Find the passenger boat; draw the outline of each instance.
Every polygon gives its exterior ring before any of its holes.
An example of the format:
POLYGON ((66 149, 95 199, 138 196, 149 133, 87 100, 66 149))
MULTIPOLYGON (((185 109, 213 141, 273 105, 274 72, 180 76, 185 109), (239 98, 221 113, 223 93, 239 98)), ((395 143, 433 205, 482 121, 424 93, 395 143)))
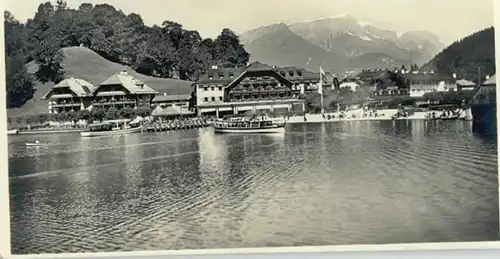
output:
POLYGON ((86 130, 79 133, 83 137, 94 137, 101 136, 120 135, 124 134, 137 133, 142 131, 142 127, 139 123, 135 124, 131 124, 128 120, 115 120, 113 121, 105 121, 101 123, 92 124, 88 126, 86 130))
POLYGON ((239 118, 241 119, 218 120, 213 123, 214 133, 246 133, 250 134, 261 133, 285 133, 285 128, 286 122, 276 122, 270 119, 263 118, 261 119, 249 119, 239 118))

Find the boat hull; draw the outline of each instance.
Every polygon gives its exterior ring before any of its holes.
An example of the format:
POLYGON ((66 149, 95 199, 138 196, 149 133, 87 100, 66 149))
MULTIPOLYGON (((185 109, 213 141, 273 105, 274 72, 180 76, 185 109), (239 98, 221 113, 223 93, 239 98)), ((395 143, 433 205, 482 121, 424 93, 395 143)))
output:
POLYGON ((92 137, 105 136, 120 135, 125 134, 136 133, 141 132, 142 128, 141 127, 137 127, 135 128, 131 128, 122 130, 102 131, 88 131, 80 132, 81 137, 92 137))
POLYGON ((282 126, 280 127, 259 128, 248 129, 246 128, 239 129, 237 128, 218 128, 214 127, 214 132, 217 133, 226 133, 253 134, 259 134, 280 133, 284 133, 286 129, 282 126))
POLYGON ((7 130, 7 135, 14 135, 18 134, 18 130, 17 129, 13 129, 11 130, 7 130))
POLYGON ((26 147, 38 147, 44 145, 44 144, 39 143, 41 144, 31 143, 25 143, 26 147))

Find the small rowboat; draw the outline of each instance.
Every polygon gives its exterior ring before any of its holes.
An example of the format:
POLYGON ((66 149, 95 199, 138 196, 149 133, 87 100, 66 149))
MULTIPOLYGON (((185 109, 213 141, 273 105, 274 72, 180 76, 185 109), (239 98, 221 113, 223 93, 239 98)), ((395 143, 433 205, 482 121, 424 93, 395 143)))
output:
POLYGON ((36 147, 41 146, 48 145, 48 143, 42 143, 38 141, 36 141, 32 143, 25 143, 26 147, 36 147))
POLYGON ((11 130, 7 130, 7 135, 14 135, 18 134, 18 129, 9 129, 11 130))

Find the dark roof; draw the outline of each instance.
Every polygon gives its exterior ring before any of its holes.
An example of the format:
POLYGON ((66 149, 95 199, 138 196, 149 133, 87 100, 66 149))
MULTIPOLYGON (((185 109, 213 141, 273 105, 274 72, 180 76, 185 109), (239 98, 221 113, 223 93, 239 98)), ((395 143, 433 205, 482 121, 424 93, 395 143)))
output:
MULTIPOLYGON (((261 63, 256 61, 251 63, 245 68, 213 68, 209 69, 201 74, 198 81, 195 83, 202 84, 207 84, 211 83, 216 84, 229 84, 245 71, 264 71, 273 70, 289 81, 294 82, 306 80, 316 81, 320 79, 320 74, 309 71, 302 68, 294 67, 276 67, 261 63)), ((329 78, 324 78, 325 83, 329 78)))
POLYGON ((186 94, 184 95, 159 95, 155 96, 152 102, 156 102, 171 101, 180 101, 189 100, 191 97, 191 95, 186 94))
POLYGON ((374 69, 372 70, 364 70, 356 75, 355 77, 358 78, 363 81, 366 82, 378 79, 379 78, 387 72, 389 72, 389 70, 385 69, 386 70, 378 69, 374 69))
POLYGON ((437 73, 424 73, 420 72, 416 74, 411 73, 403 74, 397 73, 400 75, 412 81, 429 80, 436 80, 440 81, 447 80, 453 80, 455 79, 451 76, 441 74, 437 73))
POLYGON ((319 80, 320 76, 320 72, 316 73, 306 70, 302 68, 292 67, 281 67, 273 69, 276 71, 282 76, 289 80, 293 82, 295 81, 308 80, 319 80))
POLYGON ((196 83, 203 84, 212 83, 227 84, 231 82, 241 74, 246 68, 219 68, 215 69, 211 68, 202 73, 196 83))

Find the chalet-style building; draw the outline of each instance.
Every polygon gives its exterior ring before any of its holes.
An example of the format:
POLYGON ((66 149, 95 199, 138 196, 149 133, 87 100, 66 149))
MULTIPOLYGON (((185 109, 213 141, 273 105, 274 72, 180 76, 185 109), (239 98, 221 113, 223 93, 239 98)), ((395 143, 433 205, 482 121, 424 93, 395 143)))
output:
MULTIPOLYGON (((292 87, 293 91, 297 91, 303 94, 314 92, 318 91, 320 77, 319 73, 315 73, 302 68, 292 67, 283 67, 279 68, 272 68, 277 72, 283 77, 293 83, 292 87)), ((329 80, 331 77, 331 75, 326 75, 326 77, 322 78, 323 84, 323 89, 331 88, 333 84, 333 80, 329 80)))
POLYGON ((191 95, 187 94, 188 95, 169 95, 165 93, 161 95, 157 95, 152 99, 151 104, 153 108, 159 107, 164 108, 175 105, 181 107, 189 107, 189 104, 191 99, 191 95))
POLYGON ((121 71, 121 72, 110 77, 100 84, 93 92, 92 107, 100 107, 105 108, 114 107, 118 109, 126 107, 137 109, 139 107, 149 107, 152 100, 158 92, 131 76, 125 71, 121 71))
POLYGON ((71 111, 79 111, 88 108, 91 104, 92 96, 92 92, 97 88, 90 83, 82 79, 79 79, 72 77, 65 79, 57 84, 48 92, 41 98, 48 101, 48 111, 50 114, 54 114, 71 111))
POLYGON ((409 95, 409 84, 407 80, 400 74, 389 70, 376 69, 372 70, 364 70, 355 77, 360 84, 362 82, 364 86, 367 86, 371 91, 374 96, 384 97, 399 96, 404 96, 409 95))
POLYGON ((409 81, 410 85, 410 96, 415 97, 420 97, 429 92, 434 92, 453 91, 457 89, 456 80, 451 76, 435 73, 432 71, 409 71, 403 74, 399 73, 403 76, 409 81))
POLYGON ((345 78, 339 81, 339 89, 348 88, 352 91, 355 92, 364 86, 364 82, 357 78, 353 76, 348 76, 350 77, 345 77, 345 78))
POLYGON ((255 62, 244 68, 218 68, 214 67, 203 74, 197 82, 193 84, 196 95, 196 107, 199 115, 204 114, 214 115, 218 117, 224 114, 255 113, 262 111, 273 112, 299 110, 304 111, 304 101, 299 99, 301 92, 305 92, 308 87, 315 82, 319 83, 319 73, 316 81, 311 74, 307 74, 304 69, 278 68, 255 62))

